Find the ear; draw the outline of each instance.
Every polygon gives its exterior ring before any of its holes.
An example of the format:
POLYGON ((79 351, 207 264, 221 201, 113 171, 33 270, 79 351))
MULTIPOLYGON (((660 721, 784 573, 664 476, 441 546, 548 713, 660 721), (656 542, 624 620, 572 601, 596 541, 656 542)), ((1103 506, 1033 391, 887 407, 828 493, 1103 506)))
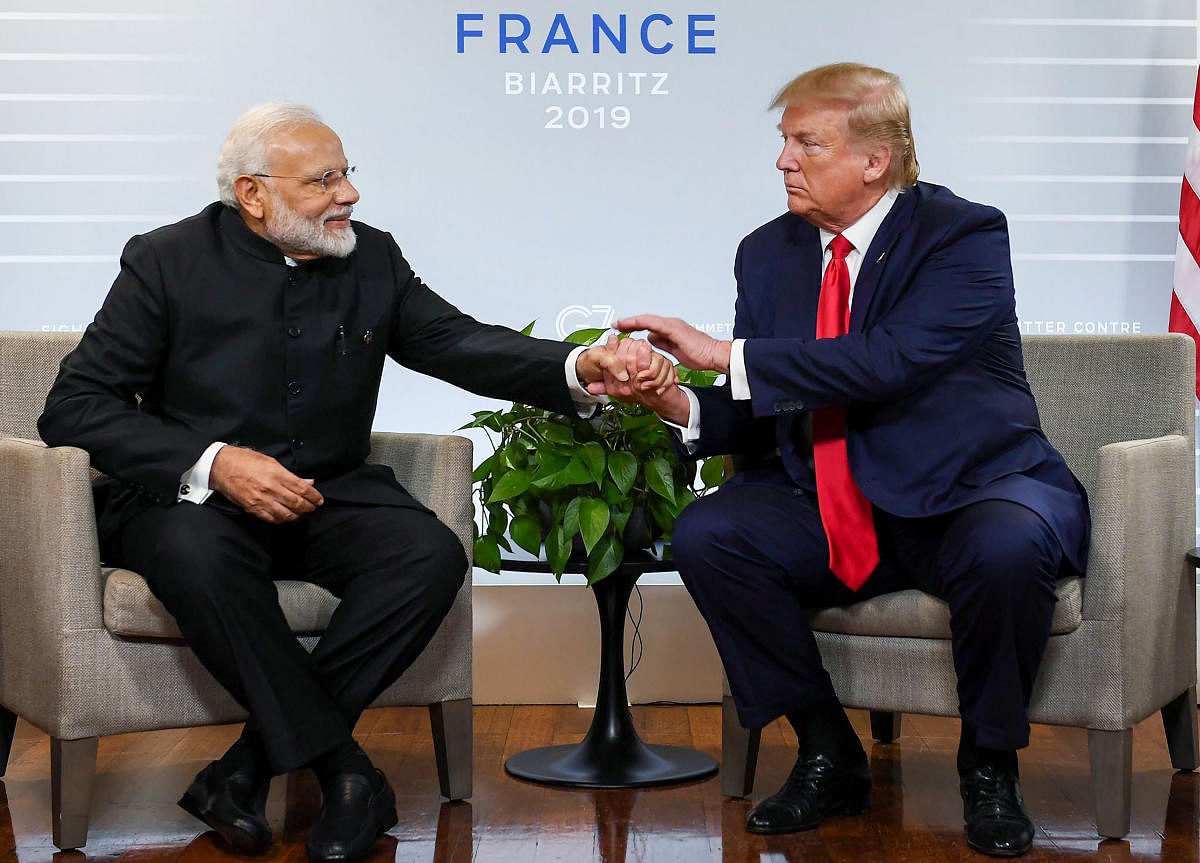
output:
POLYGON ((881 179, 886 179, 889 173, 891 157, 890 149, 886 145, 876 144, 868 151, 863 177, 865 185, 870 185, 881 179))
POLYGON ((234 189, 240 208, 248 215, 258 220, 262 220, 265 212, 264 201, 266 196, 264 187, 256 178, 246 175, 236 177, 234 189))

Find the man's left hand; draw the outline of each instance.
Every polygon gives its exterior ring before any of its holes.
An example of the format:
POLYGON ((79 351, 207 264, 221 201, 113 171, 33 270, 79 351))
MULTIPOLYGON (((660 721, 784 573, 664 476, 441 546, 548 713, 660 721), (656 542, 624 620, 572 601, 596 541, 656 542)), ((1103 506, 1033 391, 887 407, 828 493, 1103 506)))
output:
POLYGON ((671 354, 686 367, 696 370, 712 370, 727 374, 732 343, 714 339, 678 318, 669 318, 648 314, 618 320, 613 328, 626 332, 649 330, 649 343, 671 354))

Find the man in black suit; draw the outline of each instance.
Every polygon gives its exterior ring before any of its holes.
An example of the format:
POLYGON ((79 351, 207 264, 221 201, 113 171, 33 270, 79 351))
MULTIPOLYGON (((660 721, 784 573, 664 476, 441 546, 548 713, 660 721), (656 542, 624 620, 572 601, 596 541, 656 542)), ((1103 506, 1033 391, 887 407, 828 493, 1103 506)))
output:
MULTIPOLYGON (((591 409, 585 388, 606 370, 625 377, 630 349, 578 348, 479 323, 436 295, 414 274, 390 235, 349 219, 359 196, 339 138, 308 109, 272 103, 252 109, 236 122, 221 151, 217 175, 221 199, 191 218, 131 239, 122 254, 120 275, 76 350, 64 360, 38 428, 48 445, 80 445, 106 477, 96 488, 103 559, 139 572, 175 619, 199 659, 251 714, 242 735, 225 755, 202 770, 179 802, 239 850, 260 853, 272 843, 264 804, 270 776, 308 765, 320 779, 325 805, 307 843, 313 861, 356 860, 397 820, 393 791, 350 735, 359 713, 419 655, 446 615, 468 565, 458 538, 397 483, 389 468, 365 464, 384 357, 474 391, 565 412, 591 409), (285 574, 323 585, 342 600, 311 656, 288 630, 271 580, 285 574)), ((661 385, 673 377, 671 365, 656 358, 641 375, 647 385, 661 385)))

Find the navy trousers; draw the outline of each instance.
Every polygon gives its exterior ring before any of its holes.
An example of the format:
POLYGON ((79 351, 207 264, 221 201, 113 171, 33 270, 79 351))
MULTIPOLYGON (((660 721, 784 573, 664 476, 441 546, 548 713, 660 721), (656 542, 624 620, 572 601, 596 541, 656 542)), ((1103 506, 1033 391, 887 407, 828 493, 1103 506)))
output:
POLYGON ((330 501, 292 523, 273 526, 247 514, 230 514, 212 506, 186 503, 151 508, 130 520, 102 549, 106 562, 138 571, 173 616, 198 659, 250 714, 249 721, 262 738, 273 772, 284 774, 348 739, 360 713, 418 657, 449 610, 465 576, 467 563, 460 540, 429 511, 400 507, 353 505, 330 501), (273 579, 307 580, 327 588, 342 600, 314 650, 309 654, 291 633, 278 601, 273 579))
POLYGON ((676 523, 672 544, 681 577, 710 628, 726 671, 742 725, 760 728, 777 717, 836 696, 807 621, 805 609, 849 604, 884 593, 918 586, 948 601, 961 717, 975 732, 978 746, 1016 750, 1029 744, 1027 710, 1035 677, 1048 639, 1064 557, 1057 538, 1037 514, 1018 504, 993 499, 931 518, 907 519, 874 512, 882 562, 857 593, 844 586, 828 569, 828 548, 814 494, 795 487, 781 470, 760 470, 735 477, 720 490, 687 506, 676 523))

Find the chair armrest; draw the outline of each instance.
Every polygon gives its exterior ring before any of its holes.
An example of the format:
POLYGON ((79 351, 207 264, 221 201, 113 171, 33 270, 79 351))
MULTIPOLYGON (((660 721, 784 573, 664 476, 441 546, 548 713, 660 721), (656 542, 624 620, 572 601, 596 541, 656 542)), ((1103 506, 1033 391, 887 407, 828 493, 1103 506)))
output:
POLYGON ((1188 436, 1166 435, 1161 437, 1108 444, 1100 449, 1096 493, 1091 502, 1093 527, 1082 609, 1083 620, 1116 621, 1121 633, 1121 651, 1126 657, 1137 656, 1137 662, 1124 664, 1133 681, 1141 675, 1176 678, 1183 686, 1194 680, 1196 631, 1195 574, 1184 558, 1188 549, 1195 545, 1195 508, 1194 449, 1188 436))
POLYGON ((470 439, 461 436, 412 433, 374 432, 371 438, 372 447, 368 461, 391 467, 400 483, 420 502, 429 508, 458 535, 470 560, 473 547, 473 525, 474 513, 472 497, 473 445, 470 439))
POLYGON ((88 454, 75 447, 48 448, 39 441, 0 436, 0 667, 0 678, 5 702, 14 705, 34 699, 42 702, 50 682, 38 669, 64 669, 65 634, 102 628, 102 590, 88 454))

